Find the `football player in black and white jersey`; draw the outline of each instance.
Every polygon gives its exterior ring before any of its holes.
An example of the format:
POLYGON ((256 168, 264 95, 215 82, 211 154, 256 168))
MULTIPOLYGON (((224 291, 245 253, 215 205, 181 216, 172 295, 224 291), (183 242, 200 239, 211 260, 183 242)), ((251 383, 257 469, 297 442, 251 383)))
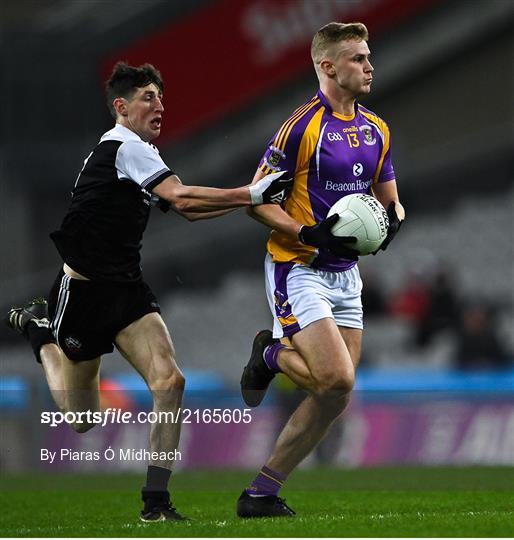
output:
MULTIPOLYGON (((185 382, 176 360, 172 341, 161 316, 158 301, 143 279, 140 266, 140 247, 152 205, 165 210, 170 207, 189 220, 220 216, 238 207, 281 201, 292 182, 281 178, 282 173, 271 175, 251 186, 223 189, 183 185, 179 178, 162 160, 157 149, 150 142, 160 135, 163 112, 163 83, 159 72, 148 63, 136 68, 119 62, 106 84, 107 103, 116 123, 114 128, 104 134, 85 162, 72 191, 71 204, 59 230, 50 234, 64 262, 47 300, 37 298, 22 307, 10 309, 6 323, 27 338, 44 370, 48 384, 57 405, 63 412, 99 411, 99 371, 102 355, 113 351, 114 345, 144 379, 153 397, 155 411, 177 411, 180 406, 185 382)), ((144 508, 140 516, 143 521, 183 520, 171 503, 167 488, 174 460, 158 459, 149 462, 146 483, 142 490, 144 508)), ((172 456, 179 443, 180 423, 164 422, 151 425, 150 451, 172 456)), ((79 433, 94 427, 95 423, 77 422, 71 426, 79 433)))

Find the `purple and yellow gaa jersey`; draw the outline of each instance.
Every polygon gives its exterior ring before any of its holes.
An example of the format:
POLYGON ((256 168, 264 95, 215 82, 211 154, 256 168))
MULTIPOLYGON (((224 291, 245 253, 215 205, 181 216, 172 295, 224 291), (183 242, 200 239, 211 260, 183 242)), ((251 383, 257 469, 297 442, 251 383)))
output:
MULTIPOLYGON (((395 179, 391 158, 391 147, 389 130, 385 122, 363 106, 356 104, 354 115, 344 116, 333 111, 322 92, 318 91, 317 95, 294 112, 273 137, 259 165, 259 169, 265 174, 286 169, 294 178, 293 190, 282 207, 293 218, 304 225, 313 225, 325 219, 331 206, 343 196, 354 193, 371 193, 373 184, 395 179)), ((266 246, 275 263, 295 262, 328 271, 342 271, 351 268, 355 263, 310 246, 304 245, 297 240, 273 230, 266 246)))

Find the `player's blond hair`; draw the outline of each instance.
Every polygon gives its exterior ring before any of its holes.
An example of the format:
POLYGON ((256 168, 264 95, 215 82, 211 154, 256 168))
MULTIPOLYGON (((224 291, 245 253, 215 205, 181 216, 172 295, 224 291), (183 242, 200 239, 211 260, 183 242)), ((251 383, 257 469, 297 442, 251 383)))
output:
POLYGON ((311 55, 316 72, 319 74, 319 64, 324 58, 331 57, 331 50, 333 45, 345 40, 367 41, 369 37, 368 31, 365 25, 360 22, 342 23, 334 22, 330 22, 318 30, 314 36, 311 46, 311 55))

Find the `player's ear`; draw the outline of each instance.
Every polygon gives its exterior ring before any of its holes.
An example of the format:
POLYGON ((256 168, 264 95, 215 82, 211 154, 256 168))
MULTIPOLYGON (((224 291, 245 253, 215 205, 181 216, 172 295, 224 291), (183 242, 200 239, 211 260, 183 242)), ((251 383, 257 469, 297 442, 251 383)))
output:
POLYGON ((325 59, 320 62, 320 68, 323 73, 329 77, 331 77, 335 76, 335 69, 334 65, 331 60, 327 59, 325 59))
POLYGON ((117 114, 121 116, 127 116, 128 112, 126 99, 119 97, 115 98, 113 102, 113 106, 117 114))

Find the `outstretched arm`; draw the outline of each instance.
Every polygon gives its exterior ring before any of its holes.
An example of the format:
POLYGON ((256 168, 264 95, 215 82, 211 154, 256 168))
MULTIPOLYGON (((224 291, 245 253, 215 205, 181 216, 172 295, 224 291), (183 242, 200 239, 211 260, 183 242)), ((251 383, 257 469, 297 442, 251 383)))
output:
POLYGON ((187 212, 175 210, 178 214, 185 218, 189 221, 194 221, 201 220, 210 219, 223 216, 232 212, 238 208, 230 208, 223 210, 218 210, 207 212, 187 212))
POLYGON ((231 189, 224 189, 196 186, 189 186, 183 185, 177 175, 171 175, 159 184, 152 190, 155 194, 169 202, 179 213, 190 212, 208 213, 214 211, 236 208, 242 206, 246 206, 251 204, 250 192, 247 186, 231 189))
POLYGON ((231 209, 244 206, 258 205, 271 202, 276 203, 281 202, 292 185, 292 179, 283 178, 284 172, 268 175, 250 186, 243 186, 231 189, 224 189, 208 187, 183 185, 178 176, 174 175, 169 176, 151 190, 157 195, 171 204, 178 212, 201 213, 231 209))

